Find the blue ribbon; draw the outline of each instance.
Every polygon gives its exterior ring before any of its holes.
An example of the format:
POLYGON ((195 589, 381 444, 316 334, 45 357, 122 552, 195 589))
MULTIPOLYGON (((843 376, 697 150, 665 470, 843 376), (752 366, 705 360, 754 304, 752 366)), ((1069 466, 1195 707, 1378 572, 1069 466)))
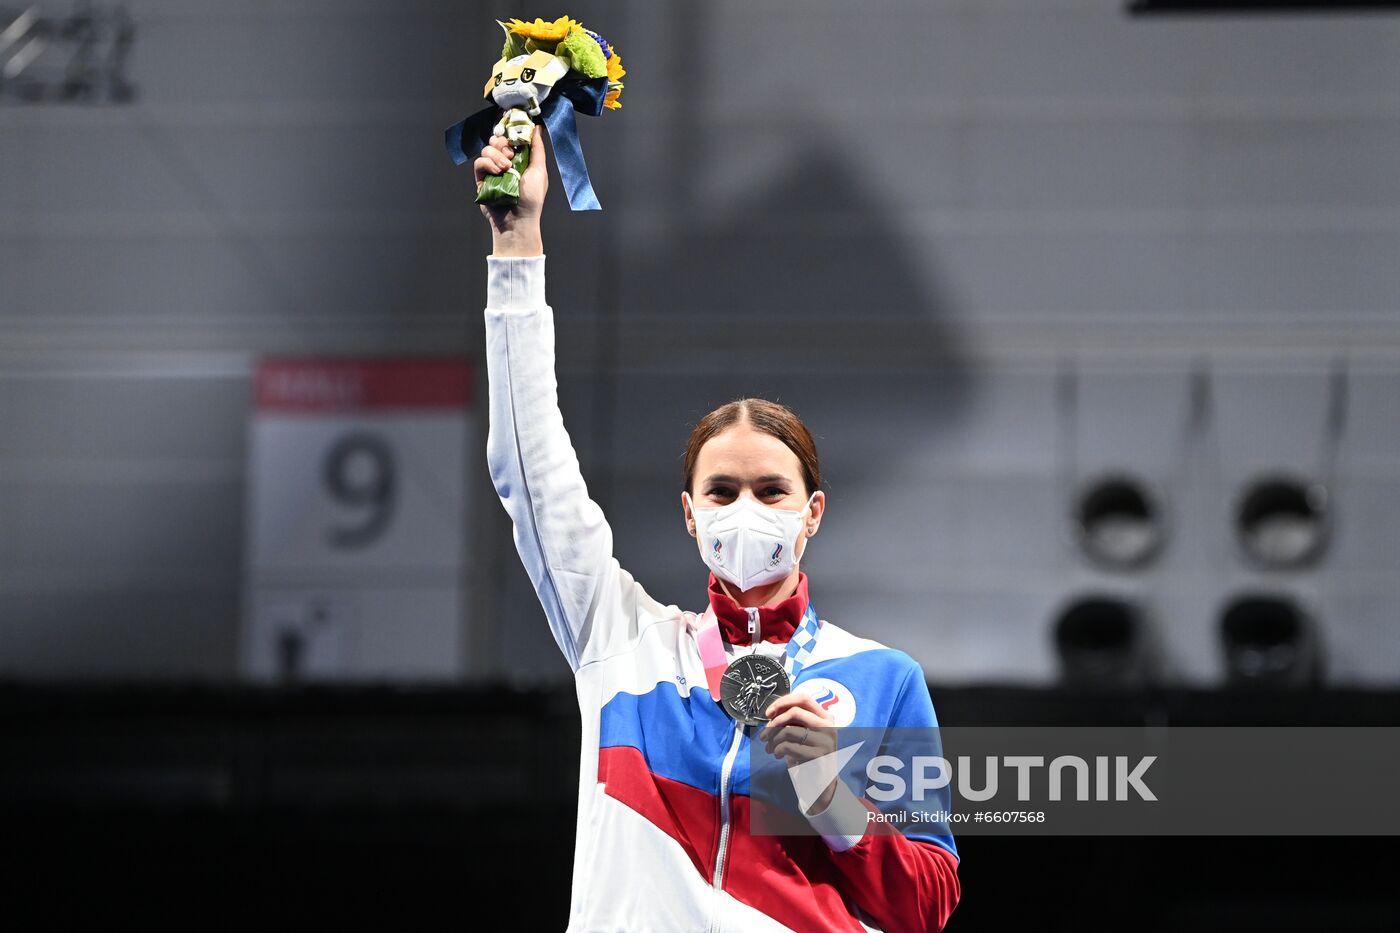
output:
MULTIPOLYGON (((565 78, 555 84, 549 96, 541 105, 541 119, 548 129, 553 155, 572 210, 602 210, 592 186, 577 133, 576 111, 593 116, 601 115, 607 91, 607 77, 593 79, 565 78)), ((492 128, 500 118, 501 109, 493 104, 447 128, 445 135, 446 148, 454 163, 460 165, 475 157, 476 153, 489 142, 492 128)))

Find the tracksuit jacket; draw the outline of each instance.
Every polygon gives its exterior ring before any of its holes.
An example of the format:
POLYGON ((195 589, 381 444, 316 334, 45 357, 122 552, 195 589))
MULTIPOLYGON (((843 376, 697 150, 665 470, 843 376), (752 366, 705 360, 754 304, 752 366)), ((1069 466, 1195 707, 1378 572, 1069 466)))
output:
MULTIPOLYGON (((569 931, 920 931, 941 929, 960 897, 957 848, 947 832, 900 832, 863 819, 875 807, 838 783, 837 797, 823 812, 807 816, 815 834, 790 836, 750 834, 749 742, 754 731, 737 725, 710 694, 695 637, 699 614, 656 601, 615 558, 611 530, 599 506, 590 498, 558 405, 552 310, 545 301, 545 257, 488 258, 488 298, 485 314, 489 393, 488 465, 493 484, 513 523, 513 539, 544 609, 551 632, 573 672, 583 727, 569 931)), ((921 668, 911 656, 822 620, 816 648, 792 687, 809 691, 842 727, 937 727, 934 709, 921 668)), ((710 578, 711 601, 730 657, 753 650, 782 660, 786 644, 808 601, 806 572, 792 598, 753 611, 739 606, 710 578)))

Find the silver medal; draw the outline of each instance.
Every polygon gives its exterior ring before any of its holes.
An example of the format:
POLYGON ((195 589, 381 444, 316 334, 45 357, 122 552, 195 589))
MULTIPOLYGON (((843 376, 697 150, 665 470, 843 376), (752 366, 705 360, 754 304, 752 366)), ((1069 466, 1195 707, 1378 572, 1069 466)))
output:
POLYGON ((756 654, 749 654, 736 659, 727 666, 721 681, 721 703, 726 712, 737 721, 750 725, 760 724, 767 721, 764 711, 774 700, 790 692, 790 682, 781 664, 773 658, 756 654))

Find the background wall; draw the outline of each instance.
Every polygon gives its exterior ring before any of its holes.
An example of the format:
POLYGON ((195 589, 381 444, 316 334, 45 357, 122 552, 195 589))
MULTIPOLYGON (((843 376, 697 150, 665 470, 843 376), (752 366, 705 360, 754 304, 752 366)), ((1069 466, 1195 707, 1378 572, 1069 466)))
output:
MULTIPOLYGON (((862 5, 578 3, 568 12, 608 33, 629 69, 623 109, 581 128, 603 213, 570 215, 557 182, 545 227, 565 415, 592 489, 615 525, 619 559, 661 600, 699 609, 706 576, 679 518, 679 453, 695 419, 734 395, 765 395, 795 406, 819 436, 831 512, 809 556, 814 601, 826 618, 913 652, 933 681, 1045 683, 1058 670, 1049 635, 1056 611, 1077 593, 1103 589, 1141 599, 1162 638, 1171 680, 1211 685, 1223 676, 1215 624, 1226 597, 1259 584, 1307 600, 1323 622, 1333 683, 1388 684, 1400 678, 1395 622, 1400 495, 1400 19, 1393 17, 1129 20, 1111 0, 885 1, 862 5), (1248 571, 1232 546, 1228 508, 1245 477, 1279 467, 1331 479, 1337 536, 1319 568, 1289 577, 1248 571), (1139 576, 1091 570, 1067 539, 1070 492, 1107 468, 1131 468, 1165 489, 1171 536, 1161 561, 1139 576), (1209 374, 1207 417, 1191 421, 1191 373, 1209 374), (1348 385, 1345 423, 1328 425, 1336 368, 1348 385)), ((550 13, 495 4, 131 0, 139 33, 128 73, 140 91, 134 106, 0 107, 0 677, 231 679, 237 667, 247 420, 254 363, 265 354, 480 354, 486 231, 470 200, 471 175, 445 159, 441 129, 470 111, 500 39, 491 18, 550 13)), ((473 673, 529 681, 567 675, 478 466, 466 640, 473 673)))

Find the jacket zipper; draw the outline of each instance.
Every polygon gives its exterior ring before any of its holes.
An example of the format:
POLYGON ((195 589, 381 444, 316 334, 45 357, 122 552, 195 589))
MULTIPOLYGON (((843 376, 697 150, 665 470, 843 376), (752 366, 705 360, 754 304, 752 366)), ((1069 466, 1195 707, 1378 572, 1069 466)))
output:
MULTIPOLYGON (((721 824, 720 836, 712 882, 713 887, 718 891, 722 887, 730 825, 729 780, 744 731, 744 725, 736 721, 733 739, 722 765, 720 795, 721 824)), ((759 610, 755 607, 746 607, 748 618, 748 631, 752 644, 757 644, 759 627, 759 610)))
POLYGON ((720 795, 721 823, 720 836, 712 885, 717 890, 722 887, 730 825, 730 817, 729 782, 734 761, 741 743, 744 727, 742 723, 736 722, 733 739, 722 766, 720 795))

